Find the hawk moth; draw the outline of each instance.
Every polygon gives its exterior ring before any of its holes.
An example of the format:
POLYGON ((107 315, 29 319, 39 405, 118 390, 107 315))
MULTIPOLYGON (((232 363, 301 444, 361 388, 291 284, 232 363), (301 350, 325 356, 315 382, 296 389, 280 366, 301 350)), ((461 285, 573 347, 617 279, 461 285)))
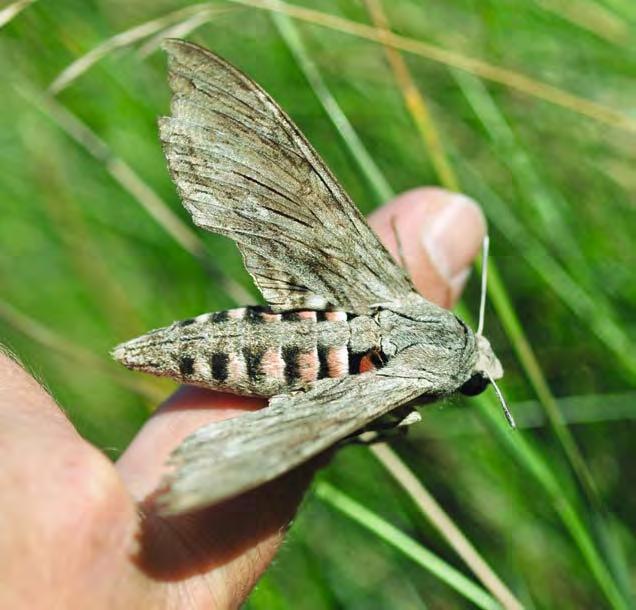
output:
POLYGON ((459 391, 475 395, 504 373, 481 329, 475 334, 459 317, 418 295, 405 271, 394 262, 346 193, 293 122, 263 89, 230 64, 199 46, 181 40, 165 40, 172 97, 170 117, 160 119, 160 136, 173 180, 184 205, 198 226, 231 238, 237 243, 247 268, 267 303, 265 307, 246 307, 196 316, 151 332, 115 347, 113 357, 129 368, 227 392, 270 397, 267 408, 200 428, 174 451, 164 490, 157 503, 164 512, 175 513, 214 504, 271 480, 405 404, 422 397, 430 400, 459 391))

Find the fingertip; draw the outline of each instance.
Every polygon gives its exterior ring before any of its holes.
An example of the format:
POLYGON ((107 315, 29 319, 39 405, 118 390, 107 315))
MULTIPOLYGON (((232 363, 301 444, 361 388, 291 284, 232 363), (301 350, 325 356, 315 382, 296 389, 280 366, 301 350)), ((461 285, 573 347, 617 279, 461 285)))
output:
POLYGON ((469 275, 472 263, 479 251, 487 229, 485 218, 480 206, 473 200, 462 194, 435 187, 420 187, 404 193, 376 211, 369 217, 369 221, 393 256, 398 260, 402 257, 415 286, 424 296, 441 305, 450 306, 458 297, 469 275))

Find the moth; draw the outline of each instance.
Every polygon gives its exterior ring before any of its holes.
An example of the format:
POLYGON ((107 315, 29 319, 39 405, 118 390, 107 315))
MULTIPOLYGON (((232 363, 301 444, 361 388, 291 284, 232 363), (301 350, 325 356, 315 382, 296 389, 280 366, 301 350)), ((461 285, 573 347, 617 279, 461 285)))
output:
MULTIPOLYGON (((158 505, 163 513, 178 513, 218 503, 271 480, 382 418, 419 399, 428 401, 458 392, 478 394, 504 372, 481 328, 476 334, 457 316, 417 294, 407 274, 390 256, 340 185, 293 122, 263 89, 220 57, 192 43, 173 39, 163 42, 169 61, 169 81, 172 91, 171 116, 159 119, 160 135, 168 165, 182 202, 198 226, 234 239, 246 266, 268 305, 251 306, 200 315, 151 332, 115 347, 114 358, 129 368, 225 392, 269 397, 267 408, 200 428, 174 451, 158 505)), ((414 420, 408 410, 403 424, 414 420)))

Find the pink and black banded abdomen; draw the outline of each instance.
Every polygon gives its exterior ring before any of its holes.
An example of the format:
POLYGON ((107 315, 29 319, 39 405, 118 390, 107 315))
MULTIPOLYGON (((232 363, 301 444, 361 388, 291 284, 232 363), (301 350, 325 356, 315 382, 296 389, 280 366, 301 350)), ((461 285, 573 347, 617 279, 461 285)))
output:
MULTIPOLYGON (((267 396, 307 386, 311 382, 325 378, 335 378, 367 371, 382 365, 385 360, 372 333, 367 331, 362 340, 356 330, 361 319, 343 312, 299 311, 276 314, 262 307, 247 307, 197 316, 150 333, 116 348, 114 355, 128 367, 156 374, 172 376, 183 382, 240 394, 267 396)), ((368 326, 373 327, 373 323, 367 318, 368 326)))

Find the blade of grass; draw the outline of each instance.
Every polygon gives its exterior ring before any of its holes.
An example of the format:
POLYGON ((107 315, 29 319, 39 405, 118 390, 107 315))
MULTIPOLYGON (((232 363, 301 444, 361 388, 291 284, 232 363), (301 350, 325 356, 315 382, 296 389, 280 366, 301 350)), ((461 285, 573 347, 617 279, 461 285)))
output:
MULTIPOLYGON (((372 446, 370 449, 378 460, 405 490, 426 517, 442 534, 466 564, 502 604, 506 608, 522 608, 521 604, 480 556, 472 545, 424 487, 391 450, 385 446, 372 446)), ((338 129, 363 173, 375 190, 378 197, 382 202, 390 199, 394 194, 391 188, 328 88, 315 64, 306 51, 300 35, 290 18, 283 14, 273 14, 272 17, 286 43, 326 112, 338 129)))
POLYGON ((557 15, 562 19, 613 44, 622 45, 628 41, 630 32, 628 26, 616 16, 595 2, 587 0, 534 0, 544 11, 557 15))
POLYGON ((583 558, 599 586, 612 607, 619 610, 627 610, 631 607, 625 600, 600 554, 592 537, 584 521, 567 497, 561 484, 553 474, 549 466, 521 435, 511 433, 499 412, 499 405, 488 397, 482 395, 474 398, 480 413, 490 428, 491 433, 495 434, 513 458, 519 461, 551 499, 553 507, 572 537, 583 558))
MULTIPOLYGON (((636 365, 631 356, 634 349, 624 344, 628 341, 620 329, 611 325, 611 318, 603 314, 603 302, 588 296, 579 286, 538 243, 531 241, 523 226, 512 217, 509 207, 496 196, 485 184, 479 172, 471 171, 471 191, 479 193, 479 199, 491 212, 494 202, 497 206, 496 212, 488 215, 524 255, 551 288, 562 295, 563 299, 600 338, 605 339, 606 344, 614 353, 622 367, 618 370, 624 373, 627 381, 633 381, 636 365)), ((582 487, 590 504, 592 523, 597 533, 597 537, 608 558, 614 574, 626 600, 632 597, 630 580, 624 576, 629 570, 629 564, 621 545, 616 536, 616 529, 613 525, 616 519, 607 509, 594 489, 590 490, 582 487)), ((557 416, 567 434, 571 437, 555 400, 545 382, 544 386, 534 389, 545 410, 546 400, 550 400, 551 411, 545 411, 548 417, 552 414, 557 416)), ((533 353, 531 353, 536 371, 542 371, 533 353)), ((510 303, 503 302, 499 306, 510 307, 510 303)), ((496 284, 501 281, 498 276, 494 278, 496 284)), ((581 464, 586 465, 581 456, 581 464)), ((578 449, 572 440, 573 448, 578 449)))
MULTIPOLYGON (((636 348, 619 322, 614 307, 592 278, 588 262, 583 258, 580 248, 571 233, 564 215, 571 206, 558 192, 552 192, 535 170, 532 161, 519 144, 514 133, 486 87, 478 78, 455 70, 450 70, 478 118, 500 151, 500 157, 512 172, 527 202, 538 211, 542 222, 540 232, 547 235, 567 265, 566 270, 552 257, 539 239, 532 236, 524 224, 514 220, 515 234, 526 246, 520 250, 533 266, 537 272, 564 302, 614 355, 631 383, 636 375, 636 362, 631 356, 636 348), (529 261, 538 257, 541 263, 529 261)), ((496 224, 500 214, 512 215, 509 206, 498 205, 499 211, 493 218, 496 224)), ((505 232, 512 242, 519 243, 505 232)))
POLYGON ((523 369, 547 415, 551 426, 589 500, 600 510, 601 503, 596 485, 582 455, 579 450, 561 415, 554 397, 544 376, 543 371, 517 316, 502 279, 496 266, 489 263, 488 274, 489 279, 488 294, 497 313, 499 319, 507 334, 522 365, 523 369))
MULTIPOLYGON (((558 398, 558 406, 564 420, 570 424, 590 424, 636 420, 636 392, 625 392, 614 394, 597 394, 564 396, 558 398)), ((426 416, 427 424, 426 434, 432 433, 436 438, 447 438, 466 435, 477 435, 485 433, 484 426, 480 426, 478 418, 462 409, 444 409, 426 416)), ((545 427, 547 423, 545 412, 537 400, 512 402, 510 406, 515 415, 515 421, 519 430, 545 427)), ((418 435, 420 428, 411 428, 408 433, 418 435)))
POLYGON ((50 96, 42 95, 23 85, 17 88, 20 95, 52 120, 65 132, 101 164, 104 168, 179 245, 196 259, 220 287, 237 303, 250 303, 254 301, 253 297, 243 286, 233 279, 226 276, 216 265, 208 254, 204 244, 193 230, 184 223, 156 193, 125 161, 114 154, 103 140, 65 107, 50 96))
MULTIPOLYGON (((569 422, 576 423, 594 423, 636 419, 636 392, 622 392, 624 393, 578 395, 561 397, 558 400, 560 410, 564 419, 569 422)), ((526 427, 539 426, 545 421, 536 404, 531 402, 522 406, 524 413, 521 420, 526 427)))
POLYGON ((632 382, 636 376, 636 362, 632 356, 636 349, 621 327, 613 319, 612 312, 605 310, 603 302, 585 291, 563 267, 554 259, 540 242, 530 235, 503 200, 485 183, 479 172, 467 165, 457 162, 470 185, 470 189, 487 210, 489 219, 506 238, 517 247, 520 253, 550 288, 561 300, 593 333, 611 352, 624 373, 627 381, 632 382))
POLYGON ((577 275, 589 278, 589 273, 579 246, 573 238, 570 228, 563 217, 569 205, 556 193, 550 193, 545 183, 537 174, 530 159, 518 141, 512 129, 483 82, 479 78, 451 68, 451 74, 493 143, 499 157, 512 173, 521 191, 531 206, 538 213, 540 230, 550 236, 560 254, 576 265, 577 275))
POLYGON ((426 58, 437 63, 462 70, 503 85, 509 88, 574 112, 600 123, 632 132, 636 131, 636 119, 615 109, 571 93, 559 88, 534 79, 524 74, 456 53, 429 43, 396 34, 390 31, 381 31, 374 27, 319 11, 281 2, 280 0, 228 0, 228 1, 264 10, 284 13, 295 19, 348 34, 371 41, 385 44, 397 49, 426 58))
POLYGON ((120 282, 114 278, 107 263, 108 257, 102 254, 90 230, 90 223, 86 222, 83 207, 76 204, 73 198, 68 196, 68 185, 63 179, 63 170, 57 161, 64 156, 57 153, 57 149, 51 140, 47 140, 41 129, 32 133, 25 146, 33 150, 33 159, 37 170, 32 173, 32 181, 40 186, 42 195, 41 199, 45 213, 49 216, 50 224, 55 227, 62 251, 77 275, 79 283, 87 287, 87 292, 106 321, 110 322, 110 328, 115 329, 123 335, 134 336, 142 333, 143 327, 139 313, 132 305, 128 294, 120 282))
MULTIPOLYGON (((513 433, 500 413, 499 405, 492 395, 484 393, 472 399, 478 408, 483 420, 502 445, 535 480, 551 499, 554 508, 572 537, 594 577, 613 608, 623 610, 628 610, 630 606, 623 596, 599 552, 594 540, 579 513, 564 491, 564 488, 547 463, 523 435, 513 433)), ((455 310, 467 323, 471 323, 472 316, 461 303, 455 310)))
POLYGON ((636 16, 634 12, 634 3, 630 0, 599 0, 606 6, 607 10, 611 9, 612 13, 620 16, 627 24, 634 24, 636 16))
POLYGON ((344 514, 381 538, 452 588, 457 592, 480 608, 491 610, 502 608, 497 601, 484 590, 455 569, 408 536, 345 494, 326 482, 319 482, 314 489, 315 493, 321 500, 344 514))

